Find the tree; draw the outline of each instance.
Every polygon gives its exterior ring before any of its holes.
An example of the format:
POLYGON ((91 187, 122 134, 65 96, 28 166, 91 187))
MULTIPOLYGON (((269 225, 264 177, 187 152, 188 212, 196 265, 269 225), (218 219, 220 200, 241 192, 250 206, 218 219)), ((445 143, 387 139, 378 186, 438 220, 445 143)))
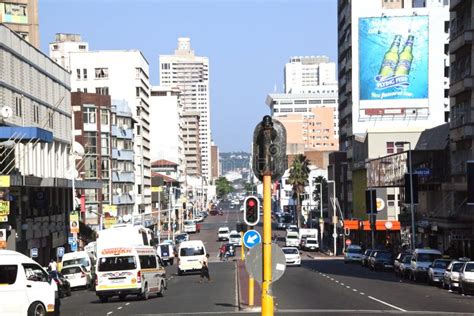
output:
POLYGON ((222 198, 226 196, 230 193, 234 191, 234 189, 229 181, 225 177, 221 177, 217 179, 215 183, 216 187, 216 191, 218 198, 222 198))
POLYGON ((323 200, 325 197, 327 201, 328 193, 327 180, 323 176, 319 176, 315 178, 314 177, 314 181, 313 185, 314 189, 313 194, 313 201, 316 202, 321 202, 321 197, 320 186, 316 184, 320 183, 322 184, 322 188, 323 192, 322 191, 323 200))
POLYGON ((309 173, 310 173, 309 165, 310 163, 306 156, 302 154, 298 154, 294 159, 290 168, 289 174, 288 183, 292 185, 293 197, 297 202, 296 209, 297 223, 298 227, 301 227, 301 194, 305 193, 305 187, 308 182, 309 173))

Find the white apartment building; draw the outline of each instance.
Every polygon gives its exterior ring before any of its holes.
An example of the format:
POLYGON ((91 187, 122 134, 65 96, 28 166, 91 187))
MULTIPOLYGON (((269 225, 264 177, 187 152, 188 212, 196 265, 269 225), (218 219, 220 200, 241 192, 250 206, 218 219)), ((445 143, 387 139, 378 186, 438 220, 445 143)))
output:
MULTIPOLYGON (((210 117, 209 67, 209 61, 207 57, 202 57, 196 56, 191 48, 190 38, 178 38, 178 45, 174 55, 160 55, 159 61, 160 81, 160 85, 166 87, 177 87, 181 92, 180 99, 183 106, 184 112, 190 111, 199 113, 200 117, 199 122, 199 145, 201 152, 201 168, 203 177, 207 179, 211 179, 211 140, 210 117)), ((187 150, 187 144, 185 144, 185 150, 187 150)))
POLYGON ((155 136, 151 140, 151 157, 152 161, 161 160, 167 160, 178 164, 177 175, 176 181, 184 174, 185 162, 183 136, 183 107, 180 101, 180 89, 160 86, 151 86, 150 109, 150 121, 154 123, 150 127, 150 133, 155 136))
MULTIPOLYGON (((139 50, 81 51, 78 46, 78 51, 69 51, 69 68, 71 72, 71 82, 72 90, 85 92, 111 95, 112 99, 123 100, 127 102, 132 111, 134 120, 134 147, 135 179, 134 193, 135 203, 134 213, 151 212, 151 171, 150 148, 150 98, 149 65, 147 60, 139 50)), ((68 42, 59 40, 50 44, 50 56, 54 55, 54 51, 67 51, 63 47, 68 42)), ((56 62, 60 63, 67 60, 67 58, 56 58, 56 62)))
POLYGON ((330 61, 327 56, 296 56, 290 58, 289 62, 285 64, 284 73, 284 77, 285 93, 315 93, 319 86, 326 85, 332 85, 337 84, 336 73, 336 64, 330 61))
POLYGON ((49 53, 51 58, 64 68, 71 72, 70 65, 70 56, 69 58, 71 52, 85 52, 89 51, 89 46, 88 42, 83 41, 79 34, 71 34, 57 33, 55 36, 55 42, 51 44, 49 53))

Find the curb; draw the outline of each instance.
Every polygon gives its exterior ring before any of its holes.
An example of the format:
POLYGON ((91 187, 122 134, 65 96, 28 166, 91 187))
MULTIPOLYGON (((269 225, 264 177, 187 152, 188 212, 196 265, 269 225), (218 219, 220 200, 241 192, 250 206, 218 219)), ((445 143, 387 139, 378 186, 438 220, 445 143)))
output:
POLYGON ((235 261, 236 276, 237 282, 237 302, 238 306, 237 306, 239 311, 240 311, 244 310, 242 309, 240 289, 240 281, 239 272, 238 261, 235 261))

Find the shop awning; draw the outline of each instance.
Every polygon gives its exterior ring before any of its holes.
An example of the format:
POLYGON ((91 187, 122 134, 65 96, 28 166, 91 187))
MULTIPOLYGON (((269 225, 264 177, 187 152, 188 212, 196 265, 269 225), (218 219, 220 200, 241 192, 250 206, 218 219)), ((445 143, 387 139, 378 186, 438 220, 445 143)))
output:
POLYGON ((53 133, 49 131, 36 127, 28 127, 6 126, 0 126, 0 140, 6 140, 15 139, 19 142, 25 143, 34 140, 39 140, 40 142, 44 142, 51 143, 53 140, 53 133))
MULTIPOLYGON (((400 229, 400 221, 378 220, 376 222, 376 230, 379 231, 399 231, 400 229)), ((366 231, 370 231, 370 222, 367 220, 362 221, 356 220, 344 220, 344 228, 347 228, 351 230, 359 230, 359 225, 361 225, 360 229, 366 231)))

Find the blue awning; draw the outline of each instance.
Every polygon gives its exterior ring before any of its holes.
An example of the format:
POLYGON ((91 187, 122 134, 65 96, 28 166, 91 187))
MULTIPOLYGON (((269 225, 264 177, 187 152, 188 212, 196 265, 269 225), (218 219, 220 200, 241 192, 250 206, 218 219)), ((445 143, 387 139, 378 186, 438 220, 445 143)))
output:
POLYGON ((51 143, 53 140, 53 133, 49 131, 36 127, 20 127, 0 126, 0 140, 16 139, 23 143, 39 139, 40 142, 44 142, 51 143))

